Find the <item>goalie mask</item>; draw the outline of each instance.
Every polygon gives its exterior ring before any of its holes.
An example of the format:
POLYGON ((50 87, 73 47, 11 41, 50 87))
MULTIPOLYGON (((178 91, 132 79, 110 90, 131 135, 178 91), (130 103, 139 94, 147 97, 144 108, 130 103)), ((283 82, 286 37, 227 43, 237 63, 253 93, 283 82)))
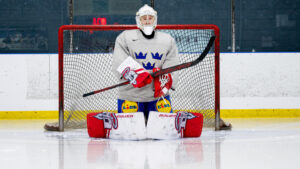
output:
POLYGON ((144 6, 140 8, 136 14, 136 19, 137 27, 143 31, 145 35, 151 35, 155 28, 156 28, 157 22, 157 12, 151 7, 146 4, 144 6))

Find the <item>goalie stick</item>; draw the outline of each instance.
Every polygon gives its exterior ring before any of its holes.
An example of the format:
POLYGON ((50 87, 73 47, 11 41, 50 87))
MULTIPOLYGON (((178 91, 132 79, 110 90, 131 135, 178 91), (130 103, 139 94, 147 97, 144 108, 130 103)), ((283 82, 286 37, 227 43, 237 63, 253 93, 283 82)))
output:
MULTIPOLYGON (((216 37, 214 36, 212 36, 209 41, 206 47, 203 52, 202 52, 198 58, 193 61, 185 63, 180 64, 178 65, 163 69, 152 74, 151 76, 154 78, 159 76, 165 74, 180 70, 191 67, 199 63, 205 58, 212 46, 216 37)), ((129 84, 129 81, 128 81, 121 83, 108 87, 98 90, 94 91, 84 94, 83 93, 83 97, 85 97, 109 90, 118 87, 123 86, 129 84)))

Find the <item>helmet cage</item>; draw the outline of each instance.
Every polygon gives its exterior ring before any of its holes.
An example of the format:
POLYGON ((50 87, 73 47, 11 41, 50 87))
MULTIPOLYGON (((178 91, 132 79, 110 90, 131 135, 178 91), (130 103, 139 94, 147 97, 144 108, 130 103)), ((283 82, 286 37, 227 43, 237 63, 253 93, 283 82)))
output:
MULTIPOLYGON (((149 34, 147 30, 145 32, 145 28, 149 30, 149 27, 153 28, 152 29, 152 31, 156 28, 157 24, 157 13, 154 9, 150 7, 147 4, 145 5, 141 8, 139 10, 136 14, 136 19, 137 27, 142 30, 145 34, 149 34), (150 15, 154 17, 154 22, 150 25, 143 25, 140 20, 142 16, 146 16, 144 15, 150 15)), ((151 31, 150 35, 152 33, 151 31)))

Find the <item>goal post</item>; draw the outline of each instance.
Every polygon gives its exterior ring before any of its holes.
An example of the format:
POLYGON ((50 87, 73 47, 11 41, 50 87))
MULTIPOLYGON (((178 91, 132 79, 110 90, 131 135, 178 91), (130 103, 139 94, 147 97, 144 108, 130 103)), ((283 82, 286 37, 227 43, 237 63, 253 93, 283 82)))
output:
MULTIPOLYGON (((59 78, 59 122, 52 125, 46 124, 44 128, 52 130, 64 131, 64 129, 81 128, 86 127, 86 114, 90 112, 106 111, 117 112, 117 103, 118 89, 114 89, 83 98, 82 95, 85 93, 110 86, 118 83, 118 79, 113 74, 111 70, 112 54, 115 41, 117 36, 124 30, 137 29, 136 25, 65 25, 60 27, 58 32, 59 78), (72 38, 70 38, 70 31, 72 31, 72 38)), ((214 44, 208 55, 202 62, 195 66, 179 71, 179 80, 177 89, 170 93, 173 111, 189 111, 202 113, 204 117, 204 127, 210 127, 219 130, 220 116, 220 96, 219 41, 220 41, 219 28, 215 25, 198 25, 157 25, 156 30, 170 34, 175 39, 178 50, 181 63, 192 61, 200 55, 206 46, 211 36, 216 36, 214 44)))

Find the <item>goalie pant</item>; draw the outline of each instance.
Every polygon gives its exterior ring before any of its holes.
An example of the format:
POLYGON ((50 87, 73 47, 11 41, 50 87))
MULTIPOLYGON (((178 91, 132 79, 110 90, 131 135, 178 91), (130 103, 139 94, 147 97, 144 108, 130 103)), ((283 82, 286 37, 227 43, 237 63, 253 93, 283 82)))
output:
POLYGON ((200 137, 202 132, 203 122, 203 115, 200 113, 187 112, 169 113, 163 113, 159 112, 151 111, 147 125, 147 128, 145 125, 144 116, 142 112, 128 113, 124 114, 118 113, 105 112, 89 113, 87 116, 87 126, 89 137, 100 138, 125 139, 135 140, 139 140, 148 138, 159 139, 173 139, 187 137, 200 137))

